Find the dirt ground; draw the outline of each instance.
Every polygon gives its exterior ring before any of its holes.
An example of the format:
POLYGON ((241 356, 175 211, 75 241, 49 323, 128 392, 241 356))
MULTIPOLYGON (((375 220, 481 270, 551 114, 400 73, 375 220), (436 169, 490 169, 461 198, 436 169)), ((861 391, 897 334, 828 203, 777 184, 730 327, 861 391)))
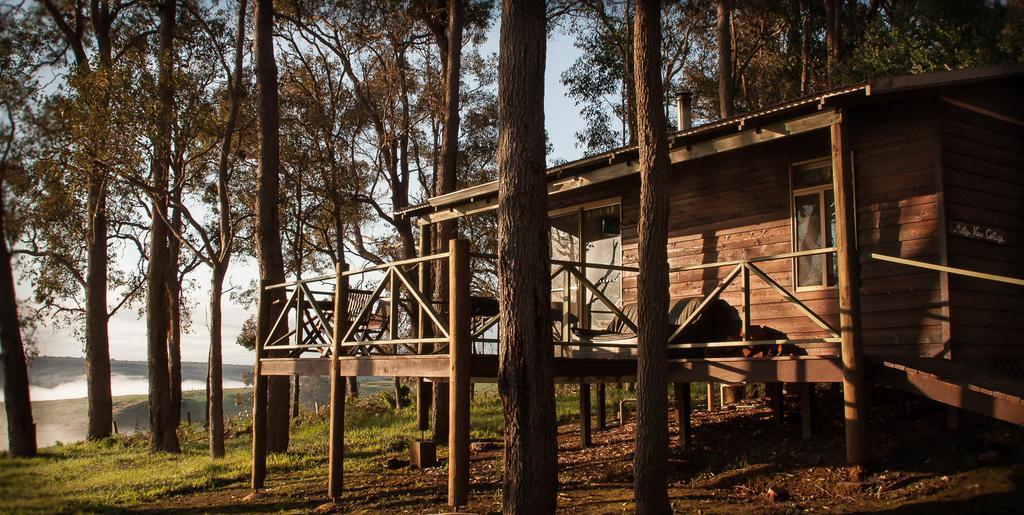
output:
MULTIPOLYGON (((811 512, 971 513, 1024 513, 1024 431, 1017 427, 964 415, 959 432, 946 432, 946 409, 924 400, 901 403, 880 397, 870 427, 874 464, 859 471, 845 466, 843 427, 838 411, 839 402, 820 390, 813 439, 801 440, 799 415, 793 399, 789 399, 785 421, 777 424, 765 402, 754 400, 714 412, 698 410, 693 413, 694 438, 691 450, 680 450, 673 421, 669 465, 670 496, 676 513, 725 513, 729 514, 811 512)), ((345 474, 345 494, 338 505, 323 505, 327 473, 303 471, 268 476, 268 488, 254 499, 242 500, 249 494, 247 485, 241 483, 166 500, 146 508, 146 512, 260 512, 445 513, 447 469, 443 467, 422 471, 405 468, 390 470, 384 465, 388 458, 407 459, 400 453, 380 457, 379 471, 345 474)), ((578 423, 559 427, 559 513, 621 513, 633 510, 631 463, 633 423, 618 427, 609 412, 610 429, 593 432, 593 447, 579 450, 578 423)), ((470 504, 460 512, 488 513, 501 511, 501 442, 476 442, 472 455, 470 504)))

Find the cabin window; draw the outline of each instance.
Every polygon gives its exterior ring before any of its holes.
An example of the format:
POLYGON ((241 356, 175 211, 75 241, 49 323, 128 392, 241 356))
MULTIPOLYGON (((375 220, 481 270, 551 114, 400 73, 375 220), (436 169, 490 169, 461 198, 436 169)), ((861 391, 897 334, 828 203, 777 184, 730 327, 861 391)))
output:
MULTIPOLYGON (((801 251, 832 247, 835 245, 836 229, 836 221, 831 162, 828 158, 795 165, 792 169, 792 181, 793 189, 792 198, 794 250, 801 251)), ((834 253, 796 257, 794 261, 794 282, 797 289, 809 289, 833 287, 837 285, 838 266, 834 253)))
MULTIPOLYGON (((590 263, 605 265, 621 265, 620 205, 618 199, 558 210, 551 214, 550 229, 551 259, 581 263, 583 275, 610 301, 617 306, 621 306, 622 283, 622 271, 585 266, 590 263)), ((585 328, 605 328, 615 314, 589 289, 582 286, 578 280, 566 274, 561 274, 552 280, 552 307, 560 313, 567 313, 570 325, 585 328)), ((561 334, 562 315, 553 314, 556 330, 561 334)), ((558 266, 553 264, 552 271, 558 266)))

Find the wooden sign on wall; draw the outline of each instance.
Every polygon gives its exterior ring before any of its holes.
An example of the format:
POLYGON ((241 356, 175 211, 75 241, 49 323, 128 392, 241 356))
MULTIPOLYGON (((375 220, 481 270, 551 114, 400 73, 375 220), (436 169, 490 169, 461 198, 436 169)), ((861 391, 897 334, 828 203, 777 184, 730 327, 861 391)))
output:
POLYGON ((1007 245, 1007 236, 1005 230, 993 227, 975 223, 956 221, 951 221, 949 226, 951 234, 958 236, 985 241, 1002 245, 1007 245))

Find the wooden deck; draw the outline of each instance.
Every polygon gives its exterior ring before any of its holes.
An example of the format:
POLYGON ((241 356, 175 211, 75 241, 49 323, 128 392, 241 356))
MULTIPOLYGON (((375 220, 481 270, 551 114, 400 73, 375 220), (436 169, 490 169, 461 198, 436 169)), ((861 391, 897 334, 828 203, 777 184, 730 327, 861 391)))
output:
POLYGON ((869 361, 869 372, 872 377, 886 385, 897 388, 953 406, 1019 425, 1024 425, 1024 364, 962 361, 955 361, 937 358, 897 357, 872 357, 869 361))

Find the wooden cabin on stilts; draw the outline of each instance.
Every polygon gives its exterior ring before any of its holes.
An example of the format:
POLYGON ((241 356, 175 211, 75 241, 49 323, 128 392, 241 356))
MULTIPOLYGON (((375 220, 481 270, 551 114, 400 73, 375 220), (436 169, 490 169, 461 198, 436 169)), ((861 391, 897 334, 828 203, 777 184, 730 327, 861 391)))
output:
MULTIPOLYGON (((872 80, 784 103, 768 109, 690 128, 685 96, 680 96, 680 130, 670 135, 670 300, 669 379, 674 383, 681 444, 701 437, 689 429, 690 383, 767 383, 776 400, 783 384, 794 384, 801 396, 802 434, 810 437, 813 386, 822 382, 842 385, 847 461, 856 465, 871 460, 868 390, 874 384, 905 390, 949 405, 952 414, 963 409, 1024 425, 1024 139, 1024 66, 992 67, 872 80)), ((449 505, 465 505, 469 491, 470 384, 496 380, 498 301, 481 290, 483 264, 499 258, 459 238, 430 249, 431 225, 456 218, 494 216, 498 184, 486 183, 434 198, 395 214, 416 219, 424 242, 418 258, 351 270, 342 265, 331 275, 260 287, 287 289, 287 305, 270 336, 259 334, 256 366, 252 488, 263 488, 266 474, 266 375, 329 375, 331 385, 329 498, 343 495, 344 379, 353 376, 395 376, 450 382, 449 505), (447 299, 433 298, 428 269, 443 262, 451 280, 447 299), (376 287, 361 291, 348 286, 353 275, 376 287), (291 357, 267 357, 270 350, 287 351, 291 357)), ((630 146, 549 169, 554 374, 559 382, 581 384, 581 405, 589 433, 590 385, 634 382, 638 195, 637 148, 630 146)))

